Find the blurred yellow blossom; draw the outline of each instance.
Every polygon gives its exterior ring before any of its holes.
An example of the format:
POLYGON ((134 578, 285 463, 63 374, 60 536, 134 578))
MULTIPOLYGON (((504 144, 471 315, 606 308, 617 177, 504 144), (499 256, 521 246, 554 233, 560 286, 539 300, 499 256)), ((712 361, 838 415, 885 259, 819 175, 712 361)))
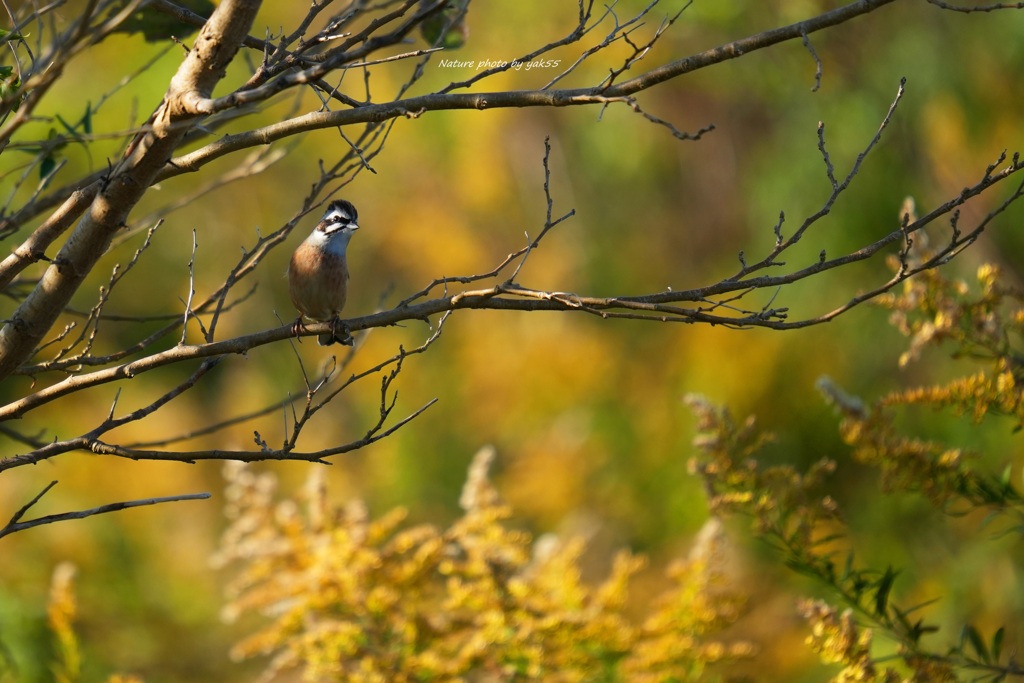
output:
POLYGON ((488 470, 496 454, 484 447, 473 460, 460 502, 465 513, 446 530, 424 525, 404 529, 405 511, 394 511, 372 521, 359 503, 332 510, 322 483, 308 486, 297 498, 277 500, 272 479, 235 463, 227 467, 230 524, 217 557, 218 563, 239 565, 226 614, 231 618, 256 610, 270 622, 235 646, 235 657, 270 656, 264 676, 268 681, 286 670, 300 670, 305 680, 396 681, 433 680, 533 680, 556 681, 627 680, 705 680, 708 666, 749 657, 755 649, 747 642, 719 642, 713 635, 740 617, 744 600, 726 583, 720 549, 725 537, 720 527, 702 537, 692 557, 671 569, 671 586, 639 625, 627 615, 630 579, 645 566, 645 559, 623 551, 614 559, 609 576, 595 587, 583 581, 579 565, 586 544, 581 538, 546 540, 541 549, 529 534, 508 527, 512 512, 490 482, 488 470))

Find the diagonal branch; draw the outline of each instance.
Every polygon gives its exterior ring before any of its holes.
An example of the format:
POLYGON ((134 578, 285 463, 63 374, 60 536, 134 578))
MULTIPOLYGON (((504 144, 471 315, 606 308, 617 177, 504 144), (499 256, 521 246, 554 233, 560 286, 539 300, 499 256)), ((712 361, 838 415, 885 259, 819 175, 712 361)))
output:
POLYGON ((92 516, 131 508, 179 501, 209 499, 211 494, 207 493, 188 494, 126 501, 104 505, 85 510, 49 515, 25 521, 19 521, 29 509, 58 483, 53 481, 25 505, 16 512, 5 526, 0 529, 0 538, 16 532, 52 523, 77 519, 81 519, 92 516))
MULTIPOLYGON (((483 71, 470 81, 452 84, 433 94, 381 103, 346 102, 350 108, 336 112, 315 112, 259 128, 225 136, 195 151, 173 158, 159 173, 155 182, 198 170, 210 162, 242 149, 266 145, 285 138, 314 130, 414 116, 433 111, 521 107, 554 107, 605 104, 612 98, 625 98, 659 83, 790 40, 805 40, 807 35, 845 22, 878 9, 894 0, 859 0, 802 22, 752 35, 657 67, 635 78, 613 85, 603 83, 587 88, 552 90, 549 83, 540 90, 528 91, 476 93, 454 93, 449 90, 464 87, 485 77, 483 71)), ((97 173, 78 184, 61 188, 9 217, 0 217, 0 232, 22 223, 33 215, 59 204, 76 189, 98 181, 102 174, 97 173)), ((588 25, 592 1, 580 0, 580 25, 567 36, 541 49, 537 54, 543 54, 549 47, 576 42, 597 24, 588 25)), ((370 38, 373 50, 401 39, 424 15, 444 4, 438 3, 408 20, 390 35, 370 38)), ((339 94, 320 80, 321 64, 316 64, 317 70, 304 72, 305 76, 290 75, 292 85, 312 83, 334 97, 339 94)), ((269 50, 269 42, 251 39, 252 47, 269 50)), ((238 92, 239 97, 251 98, 252 83, 238 92)), ((371 50, 367 49, 347 55, 350 59, 362 58, 371 50)), ((275 81, 265 84, 265 94, 280 85, 275 81)), ((303 64, 288 59, 290 53, 282 53, 285 64, 303 64)), ((192 97, 189 103, 194 108, 202 98, 192 97)), ((261 69, 257 89, 267 76, 261 69)), ((228 101, 221 97, 219 106, 227 106, 228 101)), ((340 67, 345 60, 339 60, 334 67, 340 67)), ((238 41, 250 40, 247 35, 238 41)))
POLYGON ((656 67, 632 79, 613 85, 566 89, 552 89, 466 93, 441 92, 330 112, 314 112, 253 130, 222 137, 206 146, 176 158, 159 176, 160 180, 195 171, 214 160, 234 152, 314 130, 406 117, 413 118, 428 112, 451 110, 602 105, 620 98, 625 98, 658 84, 713 65, 738 58, 748 53, 791 40, 804 40, 806 36, 878 9, 895 0, 859 0, 805 21, 766 31, 656 67))
POLYGON ((251 26, 260 3, 256 0, 226 0, 220 4, 199 34, 192 49, 173 78, 163 102, 154 115, 151 127, 137 139, 132 152, 113 169, 89 207, 37 285, 0 330, 0 379, 7 376, 27 360, 109 245, 115 234, 125 223, 129 213, 153 182, 184 136, 199 120, 190 113, 189 104, 197 98, 208 97, 216 83, 222 79, 228 65, 251 26))
MULTIPOLYGON (((430 291, 430 287, 389 310, 347 320, 346 325, 351 332, 394 325, 411 320, 428 320, 433 316, 460 309, 585 312, 605 318, 620 317, 666 322, 703 323, 736 327, 763 327, 780 330, 797 328, 822 323, 868 298, 860 299, 827 315, 789 321, 787 308, 738 309, 709 301, 718 296, 738 294, 734 300, 756 290, 773 290, 835 268, 868 259, 891 245, 905 243, 908 236, 955 210, 974 197, 1024 169, 1024 160, 1014 154, 1010 164, 996 171, 1005 160, 1005 154, 987 168, 981 180, 912 223, 901 222, 898 227, 870 244, 835 258, 822 257, 808 265, 783 274, 752 277, 729 277, 706 287, 633 296, 594 297, 568 292, 539 291, 508 281, 486 288, 465 291, 414 304, 410 302, 430 291), (695 307, 678 306, 685 302, 697 303, 695 307)), ((182 345, 138 359, 90 373, 72 376, 0 408, 0 421, 21 417, 35 408, 81 390, 124 379, 187 360, 246 353, 256 348, 292 337, 291 325, 226 340, 196 345, 182 345)), ((947 245, 936 253, 936 259, 948 259, 973 242, 995 214, 989 215, 974 231, 963 234, 957 229, 947 245)), ((871 296, 886 291, 916 272, 905 268, 871 296)), ((330 330, 330 322, 307 325, 305 335, 316 335, 330 330)), ((16 456, 0 462, 0 472, 21 463, 16 456)), ((494 272, 495 276, 518 256, 528 252, 520 251, 506 259, 494 272)), ((1020 190, 1008 198, 999 212, 1022 195, 1020 190)))

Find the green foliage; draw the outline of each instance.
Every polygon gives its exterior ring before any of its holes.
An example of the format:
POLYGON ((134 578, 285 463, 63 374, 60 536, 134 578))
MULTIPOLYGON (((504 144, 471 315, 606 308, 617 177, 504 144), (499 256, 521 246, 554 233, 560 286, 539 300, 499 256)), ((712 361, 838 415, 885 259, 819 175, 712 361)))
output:
POLYGON ((34 155, 37 160, 39 175, 44 187, 58 167, 61 154, 71 141, 81 146, 87 156, 91 157, 87 137, 92 134, 92 106, 90 101, 85 104, 85 111, 76 123, 70 124, 61 114, 56 114, 54 118, 64 129, 64 134, 51 127, 48 132, 46 141, 35 145, 25 145, 14 150, 34 155))
POLYGON ((1024 524, 1024 499, 1009 477, 1009 469, 1002 466, 992 471, 977 470, 972 464, 981 456, 966 449, 934 439, 920 439, 902 435, 895 426, 896 408, 927 408, 950 411, 956 416, 968 416, 975 425, 991 418, 1011 418, 1017 431, 1024 423, 1024 399, 1020 385, 1023 358, 1019 345, 1024 327, 1024 293, 1002 283, 998 268, 987 264, 978 269, 977 280, 980 291, 974 295, 964 281, 946 279, 939 271, 931 271, 905 284, 902 294, 883 297, 880 304, 892 311, 892 323, 911 340, 910 349, 899 358, 902 366, 919 357, 925 346, 952 345, 954 357, 973 360, 983 366, 977 371, 944 383, 889 393, 866 410, 837 403, 844 417, 839 430, 858 461, 880 469, 886 489, 897 491, 919 491, 936 505, 949 509, 987 508, 994 512, 1009 514, 1024 524))
MULTIPOLYGON (((840 467, 835 460, 821 459, 802 474, 790 466, 765 466, 755 458, 770 436, 759 431, 753 418, 737 425, 725 409, 716 408, 697 396, 687 400, 697 417, 701 434, 695 442, 702 453, 690 466, 705 482, 714 514, 741 514, 752 519, 755 532, 773 546, 787 566, 822 583, 846 608, 843 612, 823 601, 803 601, 801 611, 813 630, 808 642, 824 662, 843 665, 834 681, 918 681, 999 680, 1024 674, 1024 669, 1004 653, 1005 628, 999 627, 987 641, 972 624, 964 624, 959 642, 944 651, 927 647, 922 638, 939 629, 915 615, 926 605, 902 607, 891 599, 899 572, 889 565, 883 569, 861 566, 850 547, 855 544, 835 498, 828 494, 829 477, 840 467), (872 641, 877 628, 895 643, 895 650, 879 657, 872 641), (901 659, 904 670, 880 664, 901 659)), ((1020 354, 1018 348, 1023 314, 1021 293, 1001 283, 997 268, 985 265, 977 272, 981 293, 973 296, 968 286, 932 271, 907 283, 902 294, 887 297, 882 304, 893 312, 892 321, 911 341, 911 350, 900 358, 901 365, 918 356, 924 346, 952 342, 955 357, 979 359, 988 366, 977 373, 942 384, 888 394, 869 406, 824 379, 819 387, 842 414, 841 432, 857 462, 880 470, 883 489, 890 494, 921 494, 943 511, 965 514, 978 509, 1013 516, 1018 534, 1024 532, 1024 500, 1003 467, 987 472, 971 465, 980 458, 950 444, 903 435, 894 422, 894 407, 926 406, 947 409, 979 423, 990 417, 1010 416, 1021 427, 1020 354)))
POLYGON ((0 98, 6 98, 19 90, 21 84, 20 79, 15 73, 13 66, 4 65, 0 65, 0 98))
MULTIPOLYGON (((429 45, 450 49, 456 49, 464 46, 469 34, 467 15, 470 0, 448 0, 443 8, 430 17, 420 25, 421 34, 429 45)), ((421 0, 421 5, 427 6, 431 4, 428 0, 421 0)))
MULTIPOLYGON (((9 96, 18 91, 21 85, 20 75, 16 71, 14 66, 8 65, 0 65, 0 99, 5 99, 9 96)), ((4 42, 19 41, 24 40, 24 36, 19 32, 0 29, 0 41, 4 42)))
MULTIPOLYGON (((117 31, 130 34, 142 34, 146 42, 157 42, 173 39, 181 39, 195 32, 198 27, 193 24, 184 22, 171 15, 150 7, 144 7, 135 12, 127 19, 119 25, 117 31)), ((215 7, 214 3, 209 0, 177 0, 178 5, 204 18, 209 17, 215 7)))

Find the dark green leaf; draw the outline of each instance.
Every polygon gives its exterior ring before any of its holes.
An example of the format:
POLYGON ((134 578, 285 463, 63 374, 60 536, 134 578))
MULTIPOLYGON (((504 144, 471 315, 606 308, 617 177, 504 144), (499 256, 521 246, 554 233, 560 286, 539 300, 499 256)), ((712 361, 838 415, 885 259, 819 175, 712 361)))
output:
POLYGON ((841 580, 845 581, 851 576, 853 572, 854 556, 853 552, 849 552, 847 555, 843 573, 841 580))
POLYGON ((4 41, 21 40, 25 37, 17 32, 8 31, 0 28, 0 40, 4 41))
POLYGON ((53 171, 56 166, 56 161, 53 155, 47 155, 42 160, 40 164, 40 178, 43 179, 47 178, 53 171))
POLYGON ((445 8, 426 19, 420 26, 421 33, 429 45, 449 49, 456 49, 462 47, 465 43, 469 33, 466 17, 469 0, 448 0, 445 8))
POLYGON ((908 613, 893 606, 892 611, 897 622, 905 629, 912 632, 913 628, 907 618, 908 613))
MULTIPOLYGON (((77 138, 78 136, 74 126, 68 123, 60 114, 56 114, 56 118, 62 125, 70 135, 77 138)), ((50 139, 54 138, 54 131, 51 131, 50 139)))
POLYGON ((996 632, 993 637, 991 648, 991 653, 993 660, 998 661, 1000 658, 1004 639, 1005 631, 1004 627, 1000 627, 996 632))
POLYGON ((984 642, 977 630, 971 624, 966 624, 963 628, 961 636, 961 651, 969 643, 981 661, 987 663, 991 661, 990 655, 984 642))
POLYGON ((938 632, 940 628, 937 626, 925 624, 923 620, 918 620, 909 630, 910 637, 915 643, 919 641, 921 637, 926 634, 938 632))
MULTIPOLYGON (((151 7, 146 7, 135 12, 118 27, 117 31, 132 34, 141 33, 147 42, 157 42, 169 39, 173 37, 180 38, 190 35, 198 29, 196 25, 180 21, 176 18, 151 7)), ((203 17, 209 17, 216 6, 209 0, 178 0, 178 4, 203 17)))
POLYGON ((891 567, 888 567, 879 582, 875 596, 875 610, 877 615, 883 616, 887 613, 888 601, 891 590, 897 574, 891 567))
POLYGON ((16 92, 21 86, 20 78, 14 77, 13 80, 8 72, 8 76, 4 77, 0 77, 0 97, 6 98, 10 94, 16 92))
POLYGON ((859 605, 860 599, 864 592, 869 586, 869 582, 866 580, 861 572, 856 572, 851 578, 851 590, 857 599, 859 605))
POLYGON ((935 604, 939 602, 939 598, 931 598, 933 599, 926 600, 920 603, 914 605, 900 612, 901 614, 905 615, 909 615, 926 607, 935 604))
POLYGON ((834 541, 843 539, 847 537, 847 534, 843 533, 836 533, 834 534, 829 534, 814 540, 812 546, 815 547, 828 544, 834 541))

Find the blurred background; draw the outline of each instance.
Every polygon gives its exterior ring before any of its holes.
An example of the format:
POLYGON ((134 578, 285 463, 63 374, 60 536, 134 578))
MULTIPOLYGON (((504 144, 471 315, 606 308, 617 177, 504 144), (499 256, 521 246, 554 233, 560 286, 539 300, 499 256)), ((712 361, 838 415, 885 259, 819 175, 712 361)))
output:
MULTIPOLYGON (((631 295, 707 285, 735 273, 741 249, 752 262, 771 247, 780 210, 786 235, 823 204, 831 191, 817 147, 816 125, 823 120, 832 161, 842 177, 872 137, 906 76, 906 93, 891 124, 850 189, 788 259, 792 267, 869 243, 895 228, 904 198, 912 194, 922 214, 978 180, 1003 149, 1020 150, 1024 13, 1011 11, 964 15, 920 3, 897 3, 811 37, 824 69, 815 93, 815 61, 797 40, 667 82, 638 96, 643 109, 690 133, 715 124, 699 141, 681 141, 625 107, 438 112, 396 123, 381 155, 341 195, 358 205, 361 227, 350 247, 352 317, 394 304, 438 277, 486 272, 544 225, 544 139, 549 138, 554 213, 577 212, 545 238, 518 277, 523 286, 598 295, 631 295)), ((409 359, 398 382, 397 414, 404 416, 436 397, 438 403, 394 436, 334 460, 326 476, 338 502, 360 496, 374 515, 404 505, 414 520, 445 524, 458 516, 457 496, 473 453, 487 443, 498 449, 495 482, 516 513, 515 524, 530 531, 589 535, 587 570, 600 579, 617 548, 631 548, 652 558, 636 583, 637 607, 664 586, 664 565, 685 553, 708 513, 700 485, 686 470, 695 426, 680 397, 695 391, 778 434, 764 457, 801 467, 827 455, 841 462, 834 490, 867 561, 907 568, 893 592, 908 604, 940 597, 925 616, 945 626, 972 620, 989 629, 1012 620, 1024 606, 1016 535, 993 542, 977 519, 949 520, 918 498, 880 496, 875 475, 851 463, 836 431, 837 419, 813 387, 823 373, 863 398, 975 370, 936 351, 901 372, 896 361, 906 345, 878 307, 865 304, 827 325, 788 332, 602 320, 587 315, 473 311, 457 312, 429 353, 409 359)), ((74 454, 0 476, 0 515, 10 515, 54 478, 60 483, 33 512, 41 515, 136 498, 210 490, 212 499, 135 510, 40 528, 0 540, 0 640, 14 655, 25 681, 47 681, 45 603, 52 567, 67 559, 79 566, 80 626, 89 681, 116 670, 137 673, 148 681, 247 680, 260 663, 231 663, 226 651, 247 629, 218 619, 226 575, 208 563, 223 527, 221 466, 141 463, 74 454)), ((187 294, 193 228, 197 235, 195 286, 200 297, 215 289, 254 240, 289 221, 326 161, 348 146, 337 130, 323 130, 279 144, 290 152, 264 174, 230 184, 170 214, 128 281, 112 292, 108 313, 179 314, 187 294)), ((74 60, 40 112, 76 120, 126 74, 126 65, 154 64, 92 113, 95 132, 125 131, 152 112, 181 58, 181 49, 123 34, 74 60)), ((153 419, 114 433, 124 441, 164 438, 305 393, 296 351, 277 343, 228 361, 153 419)), ((751 607, 739 630, 761 642, 759 680, 824 681, 829 675, 802 644, 806 632, 793 601, 816 587, 784 572, 739 522, 732 525, 751 607)), ((841 5, 835 1, 695 2, 630 74, 841 5)), ((511 60, 572 30, 577 3, 474 3, 468 13, 469 39, 446 59, 511 60)), ((255 274, 256 292, 220 323, 219 338, 261 331, 294 319, 284 277, 288 256, 316 221, 309 216, 255 274)), ((779 292, 776 302, 798 319, 829 311, 891 274, 881 257, 779 292)), ((299 447, 312 451, 359 438, 377 419, 379 385, 371 379, 318 414, 299 447)), ((907 427, 986 452, 985 467, 1020 466, 1021 448, 1009 422, 988 430, 939 414, 911 417, 907 427)), ((946 270, 970 279, 979 263, 996 262, 1019 284, 1024 243, 1017 207, 946 270)), ((117 389, 110 384, 41 410, 22 426, 66 437, 87 431, 105 416, 117 389)), ((356 372, 427 339, 428 324, 373 330, 349 367, 356 372)), ((185 447, 254 448, 253 430, 272 443, 281 439, 288 415, 280 412, 186 443, 185 447)), ((84 150, 71 145, 57 183, 103 167, 124 145, 116 139, 84 150)), ((188 369, 171 369, 123 386, 118 411, 145 405, 188 369)), ((305 5, 267 2, 251 33, 288 31, 305 13, 305 5)), ((132 216, 152 213, 207 182, 202 173, 168 180, 132 216)), ((140 232, 108 255, 76 304, 88 310, 115 263, 125 263, 142 242, 140 232)), ((558 72, 535 67, 484 80, 480 90, 539 88, 558 72)), ((621 45, 597 56, 560 85, 591 85, 627 54, 621 45)), ((372 97, 384 102, 407 80, 412 63, 400 63, 373 72, 372 97)), ((412 94, 426 93, 474 75, 467 67, 442 67, 434 60, 412 94)), ((227 132, 279 120, 296 102, 284 97, 275 107, 230 125, 227 132)), ((285 491, 301 485, 313 464, 274 463, 285 491)), ((990 192, 963 210, 965 224, 986 215, 1011 188, 990 192)), ((636 36, 648 36, 683 4, 673 0, 655 6, 636 36)), ((330 352, 308 342, 295 347, 309 370, 319 368, 330 352)), ((137 328, 111 321, 101 328, 124 344, 141 336, 137 328)), ((621 19, 641 11, 647 2, 623 0, 614 6, 621 19)), ((572 45, 549 56, 567 67, 581 51, 572 45)), ((9 401, 29 383, 14 378, 0 391, 9 401)), ((247 75, 240 63, 230 71, 223 91, 247 75)), ((1024 646, 1024 633, 1012 623, 1006 642, 1024 646)), ((363 81, 353 78, 341 86, 363 98, 363 81)), ((240 162, 229 156, 207 169, 214 174, 240 162)), ((299 112, 320 107, 310 93, 299 112)), ((948 627, 935 638, 957 639, 948 627)))

